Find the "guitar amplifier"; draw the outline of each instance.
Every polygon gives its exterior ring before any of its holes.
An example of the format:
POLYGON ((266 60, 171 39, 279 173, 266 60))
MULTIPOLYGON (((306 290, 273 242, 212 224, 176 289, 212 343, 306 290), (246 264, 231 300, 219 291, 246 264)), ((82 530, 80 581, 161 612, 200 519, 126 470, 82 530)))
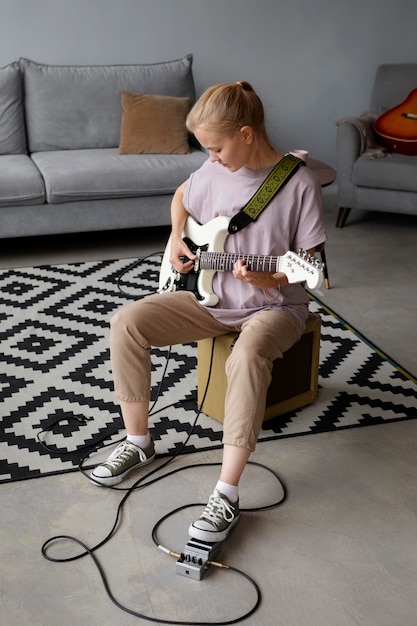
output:
MULTIPOLYGON (((318 314, 310 314, 307 320, 305 330, 299 341, 286 352, 283 357, 274 361, 272 373, 272 378, 268 391, 264 421, 295 410, 311 403, 316 399, 318 391, 318 380, 321 320, 318 314)), ((206 339, 198 341, 198 400, 199 406, 203 400, 209 374, 211 357, 213 361, 210 379, 202 410, 205 414, 220 422, 224 420, 224 402, 227 386, 227 381, 225 371, 225 363, 231 351, 231 347, 238 334, 232 333, 216 337, 212 356, 212 339, 206 339)))

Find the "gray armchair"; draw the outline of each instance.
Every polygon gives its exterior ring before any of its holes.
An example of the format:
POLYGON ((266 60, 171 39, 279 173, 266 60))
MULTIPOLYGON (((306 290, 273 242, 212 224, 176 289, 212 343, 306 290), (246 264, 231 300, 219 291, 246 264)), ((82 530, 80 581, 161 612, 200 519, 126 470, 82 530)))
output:
POLYGON ((372 210, 393 213, 417 215, 417 156, 407 156, 386 152, 378 143, 378 139, 373 130, 373 122, 378 116, 402 103, 413 89, 417 89, 417 64, 387 64, 378 66, 371 96, 369 112, 357 118, 346 118, 337 122, 337 202, 339 209, 336 226, 342 229, 351 209, 372 210))

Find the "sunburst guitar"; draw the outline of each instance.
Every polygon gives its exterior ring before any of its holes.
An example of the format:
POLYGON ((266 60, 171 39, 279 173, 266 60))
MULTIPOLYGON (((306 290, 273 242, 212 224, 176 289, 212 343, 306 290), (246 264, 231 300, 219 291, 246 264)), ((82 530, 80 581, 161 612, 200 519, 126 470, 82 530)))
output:
POLYGON ((188 217, 183 234, 183 239, 189 248, 197 257, 192 270, 185 274, 178 273, 172 266, 170 260, 171 237, 165 249, 161 265, 159 281, 159 293, 171 292, 181 290, 192 291, 204 306, 215 306, 218 301, 217 295, 213 292, 212 285, 214 276, 217 271, 228 271, 232 270, 236 261, 244 258, 251 271, 263 271, 272 273, 284 272, 288 278, 289 283, 297 283, 306 282, 310 289, 319 288, 323 281, 323 263, 315 257, 310 255, 303 251, 296 252, 288 251, 284 256, 268 256, 255 254, 233 253, 224 252, 224 244, 228 234, 228 226, 230 219, 224 216, 220 216, 203 225, 198 224, 192 217, 188 217))
POLYGON ((379 142, 390 151, 401 154, 415 156, 417 155, 417 89, 414 89, 402 103, 383 114, 375 120, 375 131, 378 137, 379 142))

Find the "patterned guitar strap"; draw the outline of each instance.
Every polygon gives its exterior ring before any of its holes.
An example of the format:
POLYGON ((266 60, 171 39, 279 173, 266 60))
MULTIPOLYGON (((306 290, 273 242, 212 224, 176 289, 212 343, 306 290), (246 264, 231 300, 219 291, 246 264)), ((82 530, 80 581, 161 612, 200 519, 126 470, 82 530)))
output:
POLYGON ((248 202, 239 212, 232 217, 229 223, 228 230, 229 234, 234 234, 255 221, 277 193, 296 171, 300 165, 306 165, 303 160, 291 154, 288 154, 281 159, 248 202))

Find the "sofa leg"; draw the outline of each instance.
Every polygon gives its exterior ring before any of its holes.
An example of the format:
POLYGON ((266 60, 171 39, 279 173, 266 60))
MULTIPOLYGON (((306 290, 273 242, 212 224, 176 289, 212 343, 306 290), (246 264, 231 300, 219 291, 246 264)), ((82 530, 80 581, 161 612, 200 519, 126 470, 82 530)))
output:
POLYGON ((342 228, 345 224, 351 210, 350 208, 342 207, 340 207, 338 213, 336 224, 337 229, 338 228, 342 228))

